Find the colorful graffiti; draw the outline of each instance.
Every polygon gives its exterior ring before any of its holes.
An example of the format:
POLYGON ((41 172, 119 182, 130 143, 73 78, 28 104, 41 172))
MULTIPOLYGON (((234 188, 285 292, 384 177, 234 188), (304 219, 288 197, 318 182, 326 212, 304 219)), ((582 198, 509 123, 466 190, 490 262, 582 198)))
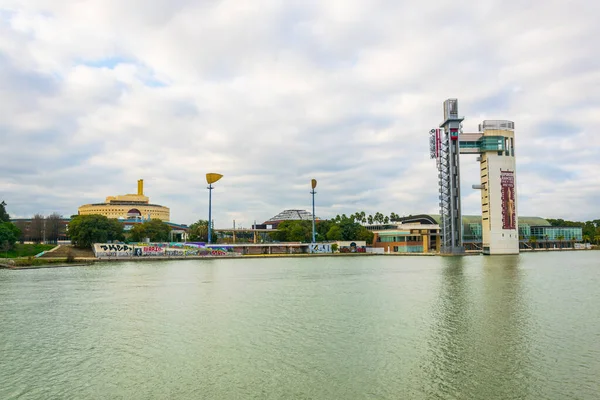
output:
POLYGON ((237 255, 232 247, 228 246, 208 246, 204 243, 146 243, 124 244, 107 244, 99 243, 94 245, 93 249, 96 257, 101 259, 120 258, 155 257, 167 258, 172 257, 224 257, 237 255))
POLYGON ((331 248, 331 244, 319 244, 313 243, 309 245, 309 252, 314 254, 315 253, 330 253, 332 252, 331 248))
POLYGON ((514 171, 507 171, 509 170, 500 172, 501 188, 502 212, 502 228, 512 230, 516 229, 515 191, 514 178, 514 171))
POLYGON ((339 248, 339 252, 342 253, 366 253, 366 246, 357 246, 356 242, 351 242, 349 246, 340 246, 339 248))

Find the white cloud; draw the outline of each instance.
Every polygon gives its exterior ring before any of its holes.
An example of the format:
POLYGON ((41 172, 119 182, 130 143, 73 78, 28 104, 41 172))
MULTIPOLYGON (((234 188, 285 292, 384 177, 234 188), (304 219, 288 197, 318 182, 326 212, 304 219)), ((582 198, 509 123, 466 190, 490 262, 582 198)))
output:
MULTIPOLYGON (((458 97, 467 132, 475 130, 482 119, 508 119, 516 121, 520 214, 579 219, 598 218, 596 200, 600 194, 600 183, 593 172, 600 167, 600 141, 592 128, 600 122, 600 59, 594 50, 600 30, 596 23, 600 13, 597 6, 587 1, 535 3, 483 1, 475 5, 452 2, 336 1, 131 1, 5 1, 0 16, 0 197, 8 203, 11 214, 21 216, 57 211, 65 215, 75 214, 80 204, 104 200, 105 196, 135 191, 135 180, 144 177, 150 201, 171 207, 173 222, 188 223, 208 215, 204 173, 213 171, 225 174, 214 193, 214 214, 217 226, 265 220, 285 208, 310 208, 309 180, 318 178, 317 213, 322 218, 357 211, 412 214, 437 210, 437 175, 433 161, 428 161, 427 131, 441 121, 441 104, 447 97, 458 97)), ((479 193, 469 188, 477 179, 477 165, 472 157, 462 158, 464 213, 479 213, 479 193)))

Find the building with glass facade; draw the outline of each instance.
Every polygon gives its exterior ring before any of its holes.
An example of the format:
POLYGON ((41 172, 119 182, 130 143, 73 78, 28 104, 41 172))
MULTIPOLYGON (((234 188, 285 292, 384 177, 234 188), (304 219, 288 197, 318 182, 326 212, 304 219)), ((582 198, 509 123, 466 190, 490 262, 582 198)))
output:
POLYGON ((439 225, 435 224, 429 224, 412 223, 408 224, 403 224, 371 225, 366 227, 374 233, 373 243, 373 247, 378 248, 383 248, 385 253, 416 253, 439 252, 440 248, 439 231, 439 225))
MULTIPOLYGON (((521 249, 540 248, 560 248, 573 247, 574 243, 582 241, 582 227, 559 227, 553 226, 545 219, 538 217, 518 217, 519 244, 521 249)), ((483 237, 482 232, 482 216, 462 215, 463 242, 466 250, 482 250, 483 237)), ((426 224, 439 226, 441 216, 433 214, 423 214, 401 218, 403 224, 410 223, 426 224)))

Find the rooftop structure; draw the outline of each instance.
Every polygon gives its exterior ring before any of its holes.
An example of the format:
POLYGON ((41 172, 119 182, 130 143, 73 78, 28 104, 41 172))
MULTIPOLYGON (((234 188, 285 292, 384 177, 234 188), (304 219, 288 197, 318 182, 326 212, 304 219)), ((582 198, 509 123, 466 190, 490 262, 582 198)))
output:
POLYGON ((98 203, 82 205, 78 210, 78 215, 93 215, 91 214, 102 215, 110 218, 139 220, 146 219, 159 219, 165 222, 170 221, 170 209, 164 206, 155 204, 150 204, 149 197, 145 196, 143 192, 143 178, 138 181, 138 187, 137 194, 129 194, 113 196, 107 196, 105 203, 98 203))
POLYGON ((276 215, 263 223, 269 225, 275 223, 279 223, 284 221, 295 220, 312 220, 312 214, 306 210, 292 209, 288 209, 290 210, 285 210, 276 215))

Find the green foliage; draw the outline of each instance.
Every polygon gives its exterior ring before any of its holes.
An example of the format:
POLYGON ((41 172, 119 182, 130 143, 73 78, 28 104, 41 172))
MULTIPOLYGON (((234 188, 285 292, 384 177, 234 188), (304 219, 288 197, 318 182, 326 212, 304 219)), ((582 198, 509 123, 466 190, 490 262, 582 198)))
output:
MULTIPOLYGON (((363 221, 363 215, 359 212, 348 217, 345 214, 336 216, 333 220, 316 221, 316 241, 327 241, 342 240, 346 241, 357 240, 363 240, 370 244, 372 242, 374 234, 368 230, 357 221, 363 221)), ((303 220, 301 221, 284 221, 277 227, 278 231, 270 234, 273 240, 283 242, 302 242, 306 243, 311 242, 312 236, 312 221, 303 220)))
POLYGON ((331 227, 327 233, 326 238, 331 241, 340 240, 342 240, 343 236, 341 227, 340 226, 336 224, 331 227))
POLYGON ((69 224, 69 234, 74 245, 80 248, 89 248, 94 243, 105 243, 109 241, 124 241, 123 226, 117 219, 110 219, 104 216, 98 215, 78 215, 71 220, 69 224))
POLYGON ((312 221, 306 220, 302 220, 300 221, 284 221, 277 226, 278 232, 274 232, 271 234, 271 238, 276 241, 287 242, 310 242, 312 238, 312 221))
POLYGON ((208 221, 204 220, 198 220, 198 221, 190 225, 190 229, 189 240, 195 242, 208 242, 208 221))
POLYGON ((18 239, 21 232, 17 226, 10 222, 0 222, 0 248, 5 252, 13 248, 14 244, 18 239))
POLYGON ((6 204, 3 200, 1 203, 0 201, 0 223, 5 222, 10 222, 10 216, 6 211, 5 206, 6 208, 6 204))
POLYGON ((152 219, 154 220, 147 221, 141 224, 134 225, 130 231, 129 238, 132 241, 137 242, 142 241, 147 238, 152 242, 167 242, 169 239, 171 228, 165 223, 158 219, 152 219))
POLYGON ((47 251, 55 247, 54 245, 36 244, 22 244, 16 243, 11 250, 6 253, 4 251, 0 253, 0 258, 8 257, 9 258, 27 257, 36 255, 44 251, 47 251))

